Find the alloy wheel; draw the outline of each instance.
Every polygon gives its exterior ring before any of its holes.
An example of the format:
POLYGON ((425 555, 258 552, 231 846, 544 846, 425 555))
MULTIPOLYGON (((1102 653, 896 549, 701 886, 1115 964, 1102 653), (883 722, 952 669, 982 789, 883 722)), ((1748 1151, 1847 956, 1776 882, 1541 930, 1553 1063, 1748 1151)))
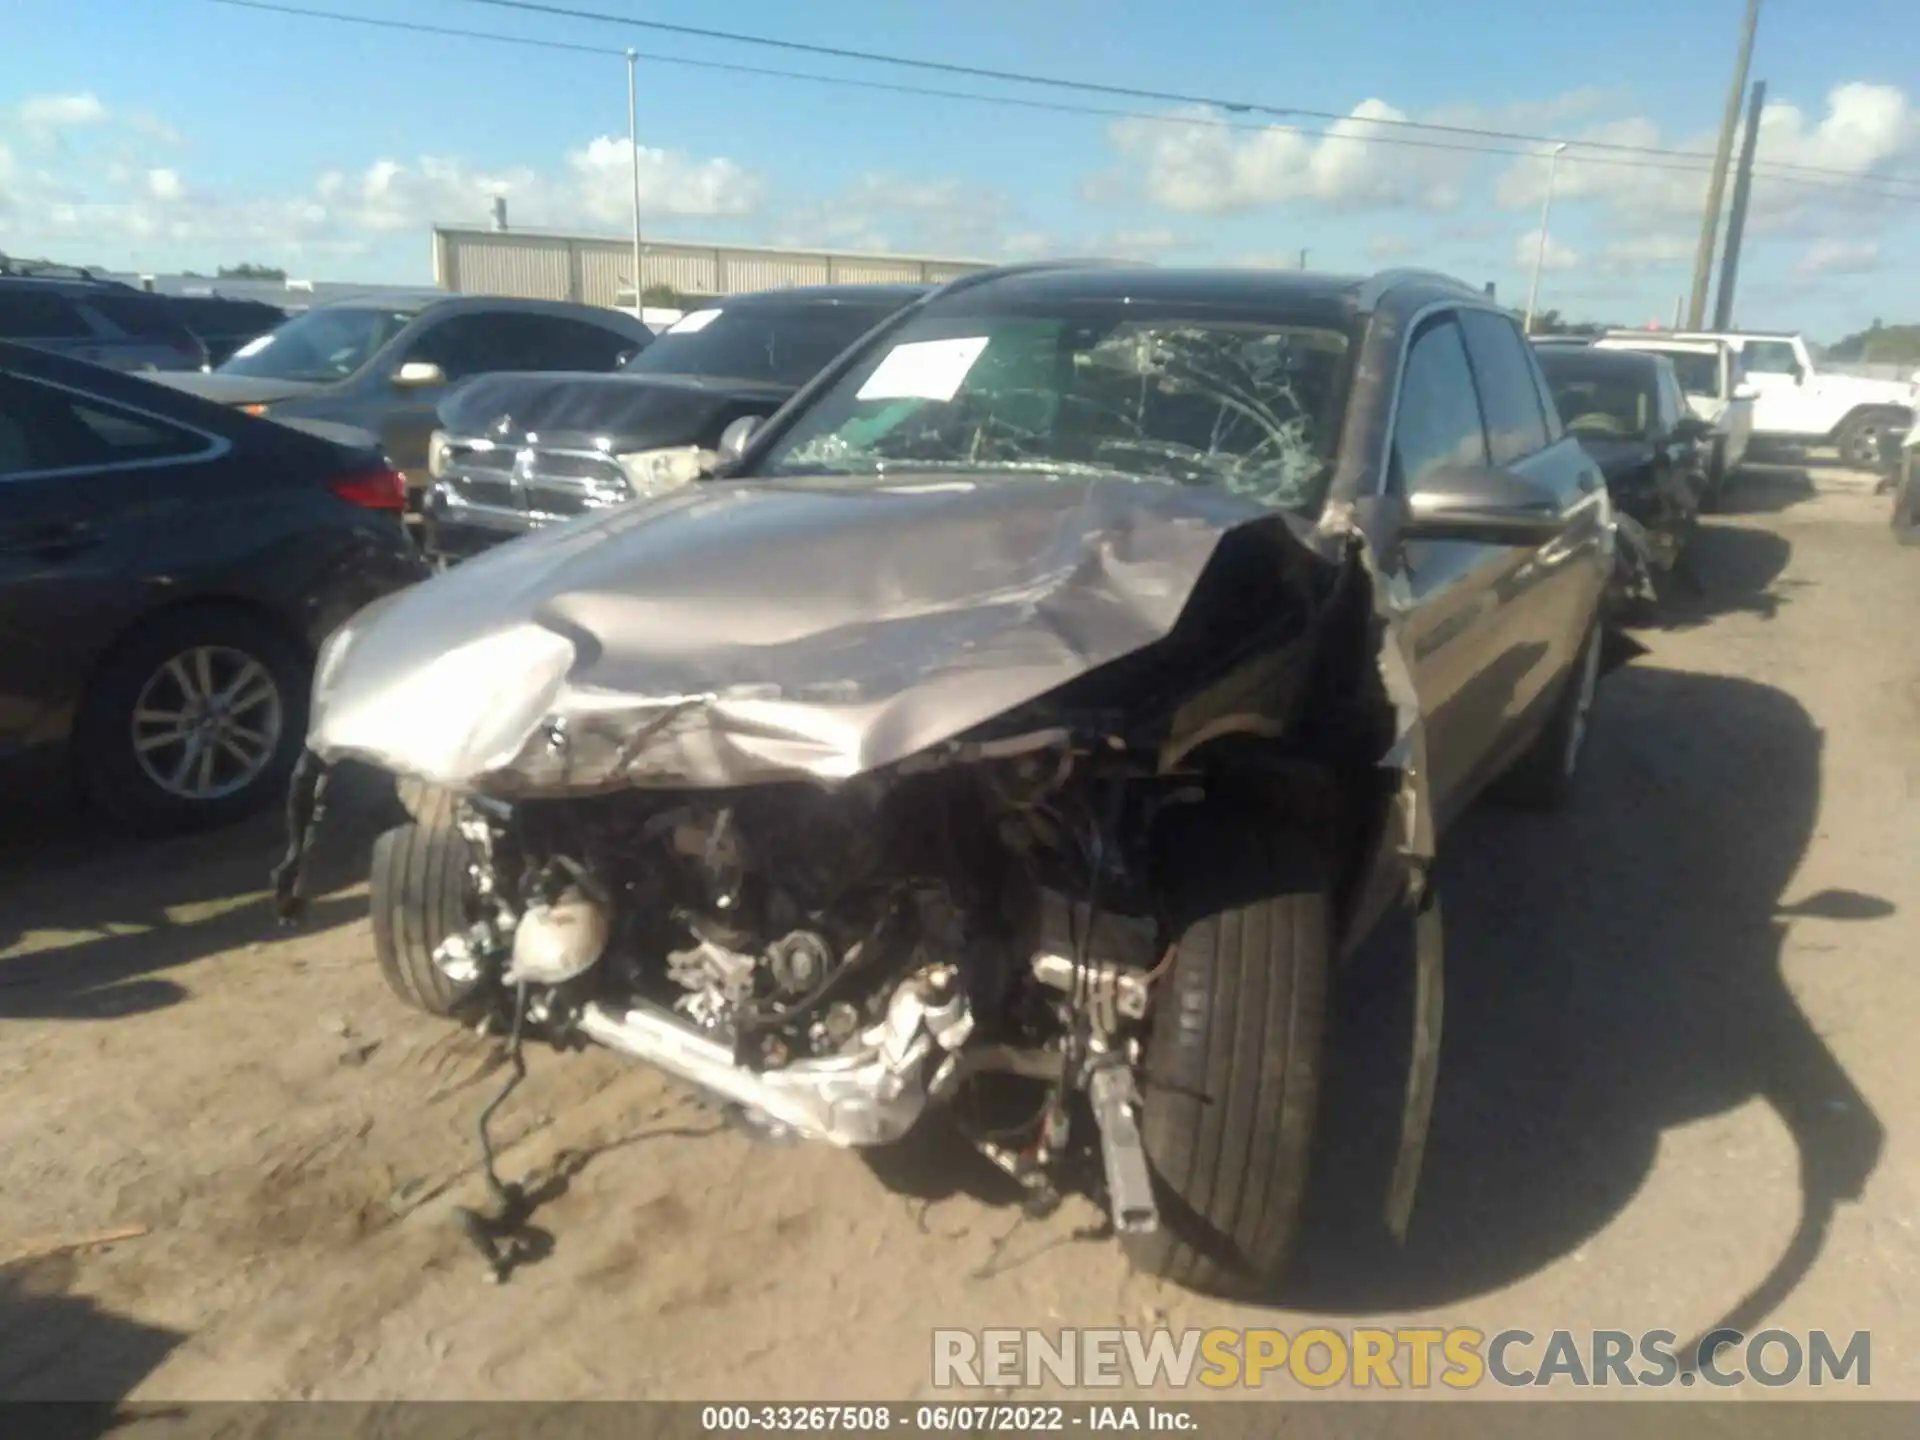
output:
POLYGON ((204 803, 232 795, 254 783, 269 766, 279 746, 285 719, 285 702, 268 666, 241 650, 224 646, 199 646, 180 652, 163 663, 142 686, 133 711, 130 740, 141 771, 163 792, 180 799, 204 803))

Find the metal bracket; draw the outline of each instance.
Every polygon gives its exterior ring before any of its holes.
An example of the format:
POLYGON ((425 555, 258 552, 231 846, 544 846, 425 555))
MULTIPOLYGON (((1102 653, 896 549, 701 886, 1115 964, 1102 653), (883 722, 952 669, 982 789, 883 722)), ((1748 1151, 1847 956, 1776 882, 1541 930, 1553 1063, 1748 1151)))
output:
POLYGON ((293 924, 303 915, 307 898, 305 891, 305 863, 326 814, 328 766, 310 750, 303 750, 290 778, 285 807, 288 848, 282 860, 271 872, 276 915, 282 924, 293 924))

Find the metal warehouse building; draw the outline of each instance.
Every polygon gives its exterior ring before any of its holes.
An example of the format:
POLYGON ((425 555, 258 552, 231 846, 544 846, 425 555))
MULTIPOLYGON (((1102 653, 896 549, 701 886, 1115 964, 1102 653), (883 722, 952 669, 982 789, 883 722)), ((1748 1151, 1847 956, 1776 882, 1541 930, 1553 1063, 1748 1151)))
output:
MULTIPOLYGON (((451 292, 564 300, 613 307, 632 306, 632 241, 625 237, 437 226, 433 230, 434 283, 451 292)), ((836 283, 940 282, 990 266, 988 261, 643 239, 641 290, 661 285, 680 295, 716 296, 801 285, 836 283)))

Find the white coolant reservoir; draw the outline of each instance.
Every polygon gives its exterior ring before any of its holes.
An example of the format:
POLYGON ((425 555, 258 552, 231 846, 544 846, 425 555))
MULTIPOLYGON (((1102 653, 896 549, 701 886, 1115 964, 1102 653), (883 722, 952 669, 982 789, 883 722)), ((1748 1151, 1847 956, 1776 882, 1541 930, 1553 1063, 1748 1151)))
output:
POLYGON ((575 887, 569 887, 551 904, 534 904, 520 919, 515 930, 511 963, 504 978, 507 984, 526 983, 556 985, 589 971, 604 953, 610 934, 610 918, 605 908, 575 887))

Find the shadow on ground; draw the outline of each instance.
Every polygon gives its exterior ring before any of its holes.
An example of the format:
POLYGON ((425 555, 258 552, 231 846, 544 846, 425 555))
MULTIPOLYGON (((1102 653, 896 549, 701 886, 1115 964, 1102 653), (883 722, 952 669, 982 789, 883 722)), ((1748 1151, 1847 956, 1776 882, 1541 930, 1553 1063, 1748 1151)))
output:
MULTIPOLYGON (((27 812, 43 822, 37 837, 12 827, 0 852, 0 1019, 101 1019, 162 1008, 185 998, 185 989, 159 972, 282 934, 267 898, 271 869, 285 849, 284 821, 274 809, 227 829, 164 841, 131 840, 70 806, 36 811, 48 798, 31 796, 27 812)), ((327 826, 309 865, 311 904, 304 930, 344 923, 364 914, 364 899, 335 894, 365 880, 373 837, 397 815, 391 787, 367 772, 342 776, 327 826)))
POLYGON ((1771 620, 1793 598, 1793 592, 1808 582, 1784 578, 1791 555, 1791 542, 1771 531, 1710 522, 1701 524, 1688 546, 1684 562, 1692 583, 1684 583, 1676 576, 1662 583, 1656 623, 1645 628, 1676 630, 1692 629, 1726 615, 1745 614, 1771 620))
POLYGON ((1813 477, 1803 463, 1789 464, 1768 464, 1743 467, 1724 491, 1718 506, 1718 513, 1729 515, 1753 515, 1777 513, 1814 499, 1818 493, 1813 477))
POLYGON ((15 1433, 75 1435, 104 1433, 111 1423, 110 1413, 93 1414, 95 1408, 120 1400, 157 1367, 185 1337, 180 1333, 147 1325, 101 1309, 93 1300, 69 1292, 74 1267, 68 1256, 0 1267, 0 1402, 93 1402, 57 1417, 63 1427, 53 1432, 15 1416, 25 1427, 15 1433))
POLYGON ((1821 790, 1821 736, 1806 711, 1783 691, 1741 680, 1633 666, 1605 688, 1582 790, 1568 814, 1545 818, 1480 810, 1449 837, 1442 861, 1448 968, 1442 1075, 1420 1196, 1407 1246, 1395 1245, 1379 1220, 1397 1124, 1409 1021, 1407 967, 1367 971, 1393 981, 1346 992, 1331 1034, 1327 1092, 1308 1222, 1283 1302, 1324 1311, 1368 1313, 1435 1306, 1488 1292, 1556 1262, 1608 1226, 1650 1174, 1663 1131, 1761 1099, 1776 1111, 1798 1147, 1799 1228, 1781 1256, 1756 1255, 1746 1293, 1724 1296, 1725 1323, 1749 1330, 1798 1284, 1818 1255, 1838 1203, 1858 1197, 1882 1150, 1885 1129, 1795 1002, 1781 972, 1782 947, 1792 919, 1806 914, 1869 923, 1893 910, 1887 900, 1846 891, 1783 895, 1814 832, 1821 790))

